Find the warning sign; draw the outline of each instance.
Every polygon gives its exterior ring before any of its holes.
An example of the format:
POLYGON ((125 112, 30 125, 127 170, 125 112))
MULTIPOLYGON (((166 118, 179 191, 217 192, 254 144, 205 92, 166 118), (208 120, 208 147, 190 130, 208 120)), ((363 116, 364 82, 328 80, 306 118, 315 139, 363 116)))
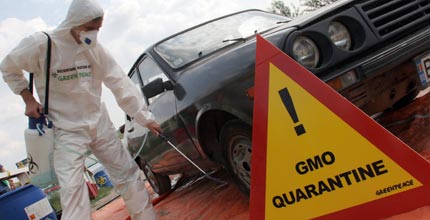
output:
POLYGON ((430 165, 426 160, 307 70, 258 35, 256 63, 254 113, 253 132, 253 142, 250 220, 273 219, 339 219, 378 219, 401 213, 430 203, 430 181, 429 177, 430 165))

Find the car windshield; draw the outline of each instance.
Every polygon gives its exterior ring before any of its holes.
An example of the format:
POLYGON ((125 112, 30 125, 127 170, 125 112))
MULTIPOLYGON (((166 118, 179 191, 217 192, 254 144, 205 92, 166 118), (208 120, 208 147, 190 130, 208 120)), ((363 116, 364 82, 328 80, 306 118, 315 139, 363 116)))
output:
POLYGON ((203 56, 239 41, 244 41, 249 37, 253 36, 257 33, 261 33, 280 25, 280 22, 289 21, 287 18, 261 11, 255 10, 251 10, 228 16, 209 22, 188 30, 172 37, 158 44, 155 48, 156 52, 173 68, 179 68, 203 56))

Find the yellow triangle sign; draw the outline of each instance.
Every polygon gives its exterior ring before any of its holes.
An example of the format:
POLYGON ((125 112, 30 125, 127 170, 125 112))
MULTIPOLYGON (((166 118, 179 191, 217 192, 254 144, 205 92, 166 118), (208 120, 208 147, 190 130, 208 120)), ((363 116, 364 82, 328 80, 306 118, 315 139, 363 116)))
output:
POLYGON ((257 44, 254 109, 250 220, 274 219, 331 219, 378 219, 407 211, 430 203, 430 181, 428 173, 430 165, 426 160, 307 70, 258 35, 257 44))

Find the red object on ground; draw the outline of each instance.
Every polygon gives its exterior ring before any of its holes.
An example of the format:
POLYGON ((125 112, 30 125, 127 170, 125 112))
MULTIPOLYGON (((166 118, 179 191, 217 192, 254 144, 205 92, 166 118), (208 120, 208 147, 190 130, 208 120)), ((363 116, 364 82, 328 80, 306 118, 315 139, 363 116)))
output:
POLYGON ((91 182, 86 182, 87 188, 88 186, 89 195, 90 199, 95 199, 97 197, 98 193, 98 191, 97 184, 89 183, 91 182))
POLYGON ((47 194, 53 191, 59 190, 61 187, 59 185, 55 185, 57 186, 54 186, 50 188, 45 189, 44 192, 47 194))

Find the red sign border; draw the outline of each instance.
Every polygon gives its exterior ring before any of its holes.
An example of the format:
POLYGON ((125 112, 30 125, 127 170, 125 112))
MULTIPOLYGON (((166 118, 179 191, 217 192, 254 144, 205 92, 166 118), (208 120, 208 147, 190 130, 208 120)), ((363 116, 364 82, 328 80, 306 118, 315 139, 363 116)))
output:
POLYGON ((265 219, 265 196, 266 182, 265 178, 266 174, 268 105, 270 63, 272 63, 344 121, 405 170, 424 185, 420 187, 386 197, 319 217, 314 219, 346 219, 350 220, 359 219, 378 219, 402 213, 426 205, 430 204, 430 174, 430 163, 407 145, 376 122, 367 115, 314 75, 265 39, 257 34, 257 44, 255 70, 254 122, 253 120, 253 130, 253 143, 250 206, 250 220, 260 220, 265 219))

